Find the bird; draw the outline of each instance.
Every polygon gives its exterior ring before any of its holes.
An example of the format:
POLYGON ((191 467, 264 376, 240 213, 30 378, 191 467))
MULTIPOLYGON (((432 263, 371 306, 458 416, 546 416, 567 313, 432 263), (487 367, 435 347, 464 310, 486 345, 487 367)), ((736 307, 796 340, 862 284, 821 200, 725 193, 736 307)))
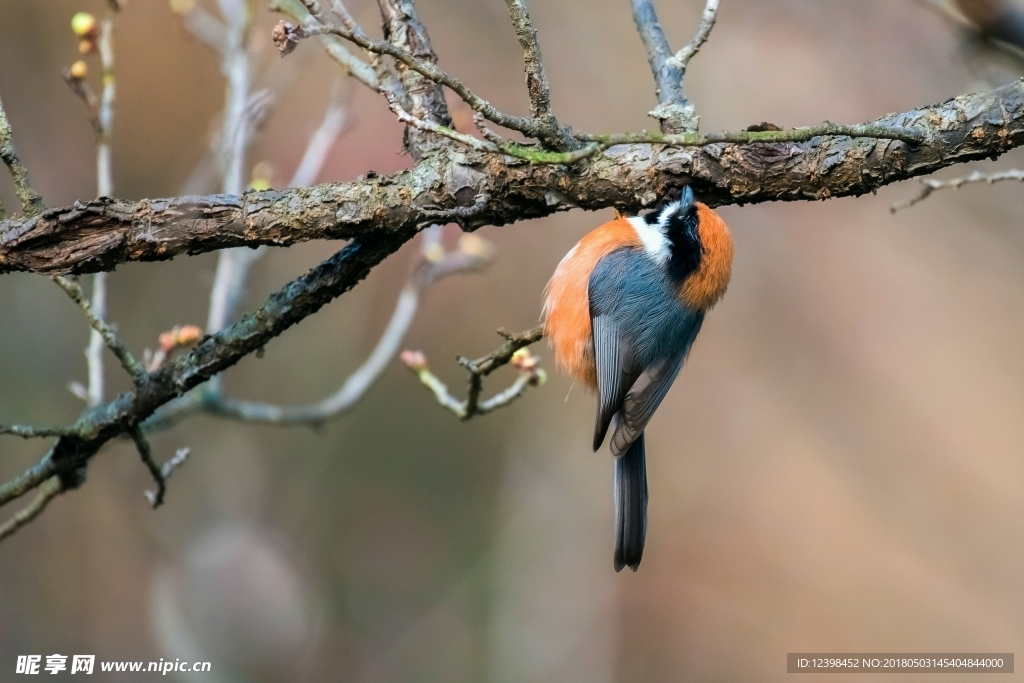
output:
POLYGON ((664 202, 644 216, 618 217, 586 234, 561 260, 543 293, 543 328, 559 367, 579 383, 596 393, 597 408, 593 439, 594 452, 600 449, 610 429, 609 447, 614 459, 614 499, 616 513, 614 567, 617 573, 628 565, 635 573, 641 561, 646 538, 648 493, 644 430, 678 374, 703 323, 705 315, 723 296, 730 280, 734 247, 727 225, 715 211, 695 199, 693 190, 685 185, 678 199, 664 202))

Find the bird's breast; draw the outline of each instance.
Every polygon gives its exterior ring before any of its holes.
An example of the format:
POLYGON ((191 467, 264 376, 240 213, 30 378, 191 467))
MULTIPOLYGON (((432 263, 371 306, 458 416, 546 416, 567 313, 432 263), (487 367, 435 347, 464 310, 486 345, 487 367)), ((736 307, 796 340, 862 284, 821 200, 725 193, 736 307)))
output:
POLYGON ((544 327, 557 364, 575 379, 593 390, 597 387, 588 289, 590 276, 602 258, 620 249, 640 249, 643 245, 634 226, 626 219, 619 219, 605 224, 586 235, 561 261, 546 288, 544 298, 544 327))

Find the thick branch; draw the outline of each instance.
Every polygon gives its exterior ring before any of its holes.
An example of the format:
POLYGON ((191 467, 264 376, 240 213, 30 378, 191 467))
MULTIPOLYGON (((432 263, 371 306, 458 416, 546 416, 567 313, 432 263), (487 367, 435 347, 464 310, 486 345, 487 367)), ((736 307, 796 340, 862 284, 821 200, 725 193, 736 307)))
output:
POLYGON ((236 363, 245 356, 262 348, 273 339, 355 285, 376 265, 412 236, 410 232, 355 240, 331 258, 276 292, 262 307, 216 335, 204 337, 194 349, 170 361, 157 371, 146 376, 145 381, 132 392, 122 394, 110 403, 88 411, 59 439, 41 462, 14 479, 0 485, 0 506, 19 497, 55 475, 60 475, 63 488, 74 488, 81 484, 85 466, 104 444, 141 423, 159 407, 236 363))
POLYGON ((299 189, 132 202, 101 200, 50 210, 31 220, 0 221, 0 271, 85 272, 108 270, 123 262, 156 260, 238 246, 287 245, 314 239, 346 239, 358 236, 411 235, 420 226, 444 219, 437 211, 471 206, 482 197, 478 210, 457 218, 468 230, 483 225, 499 225, 577 208, 592 210, 614 207, 633 212, 649 207, 688 184, 710 205, 806 200, 865 194, 891 183, 964 162, 995 157, 1024 143, 1024 83, 1019 81, 991 91, 962 96, 940 104, 886 117, 866 125, 918 129, 926 140, 917 146, 897 141, 837 136, 815 137, 804 142, 718 143, 699 148, 640 143, 619 145, 572 165, 536 164, 454 145, 426 158, 412 169, 391 176, 299 189))

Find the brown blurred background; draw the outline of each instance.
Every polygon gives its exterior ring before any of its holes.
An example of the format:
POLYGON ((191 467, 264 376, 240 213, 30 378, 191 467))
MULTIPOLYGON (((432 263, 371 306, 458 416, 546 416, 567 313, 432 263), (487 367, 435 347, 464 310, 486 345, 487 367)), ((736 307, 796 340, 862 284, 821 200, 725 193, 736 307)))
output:
MULTIPOLYGON (((890 216, 889 205, 917 191, 906 183, 860 199, 723 208, 738 247, 731 290, 707 321, 688 364, 648 431, 651 499, 648 547, 638 574, 612 572, 611 464, 607 453, 589 453, 592 399, 559 375, 507 409, 464 425, 444 411, 397 361, 355 412, 320 431, 247 426, 199 416, 153 438, 161 458, 190 445, 194 457, 171 481, 166 506, 151 512, 141 494, 151 484, 130 443, 115 443, 93 460, 85 487, 58 498, 42 517, 0 547, 0 680, 11 680, 17 654, 96 654, 98 660, 209 659, 214 673, 182 681, 433 681, 554 682, 783 680, 789 651, 1024 651, 1024 237, 1020 186, 972 186, 890 216)), ((831 121, 856 123, 1010 80, 1017 74, 968 59, 951 24, 915 0, 725 0, 712 39, 692 65, 686 82, 708 131, 766 121, 788 126, 831 121)), ((114 131, 115 193, 125 199, 177 195, 206 148, 224 96, 217 61, 184 31, 163 0, 133 0, 118 21, 119 100, 114 131)), ((54 206, 95 195, 93 140, 82 108, 58 72, 79 57, 68 21, 76 10, 102 11, 102 0, 0 0, 0 93, 37 189, 54 206)), ((542 286, 565 250, 610 213, 575 213, 480 232, 498 245, 498 262, 484 274, 446 280, 431 291, 405 346, 424 349, 438 375, 461 390, 455 354, 480 355, 496 346, 495 328, 523 329, 536 323, 542 286)), ((653 86, 626 0, 533 1, 558 117, 586 131, 623 131, 652 126, 653 86)), ((226 373, 232 395, 281 402, 313 401, 333 391, 374 347, 417 249, 409 244, 354 291, 226 373)), ((42 276, 0 277, 0 422, 66 424, 81 408, 65 385, 85 377, 86 324, 67 298, 42 276)), ((527 110, 520 53, 501 0, 418 0, 442 64, 505 110, 527 110)), ((110 317, 137 352, 175 323, 203 323, 215 256, 120 267, 111 278, 110 317)), ((279 186, 289 177, 324 109, 337 69, 312 40, 283 61, 263 50, 279 100, 249 159, 272 163, 279 186)), ((352 127, 332 151, 322 182, 401 169, 400 130, 376 94, 351 86, 352 127)), ((339 247, 318 243, 272 252, 257 265, 244 301, 247 308, 339 247)), ((657 9, 676 47, 691 36, 704 2, 663 0, 657 9)), ((41 457, 44 443, 3 439, 0 476, 7 479, 41 457)), ((373 2, 354 0, 349 6, 366 27, 376 24, 373 2)), ((261 12, 255 40, 265 45, 276 16, 261 12)), ((995 171, 1024 161, 1016 152, 976 167, 995 171)), ((13 208, 11 183, 1 180, 0 197, 13 208)), ((513 376, 509 370, 487 384, 494 391, 513 376)), ((96 680, 134 680, 130 674, 97 674, 96 680)))

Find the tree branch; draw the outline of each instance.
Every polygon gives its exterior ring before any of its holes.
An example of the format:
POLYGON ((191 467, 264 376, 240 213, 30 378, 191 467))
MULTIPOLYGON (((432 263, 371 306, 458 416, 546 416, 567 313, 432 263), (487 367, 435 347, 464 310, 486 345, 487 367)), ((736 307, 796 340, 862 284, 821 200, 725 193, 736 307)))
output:
POLYGON ((497 332, 506 338, 506 343, 490 354, 474 361, 459 356, 458 363, 469 371, 467 399, 463 402, 453 397, 446 386, 430 371, 423 352, 406 350, 402 354, 402 360, 427 388, 432 391, 439 405, 454 413, 462 420, 468 420, 477 415, 482 415, 509 404, 523 394, 528 386, 542 385, 546 380, 546 373, 538 367, 538 359, 525 348, 544 337, 542 326, 517 334, 508 334, 503 329, 497 332), (521 374, 512 385, 489 399, 481 401, 483 378, 498 368, 511 362, 521 374))
POLYGON ((288 406, 240 400, 209 391, 184 397, 181 401, 173 401, 157 411, 144 427, 148 429, 163 428, 196 411, 205 411, 216 416, 252 423, 272 424, 282 426, 307 425, 315 427, 348 413, 376 382, 398 351, 413 320, 423 294, 437 281, 454 274, 481 270, 492 260, 491 247, 476 244, 481 241, 473 235, 462 235, 459 250, 435 255, 433 245, 442 250, 440 243, 424 240, 425 259, 416 268, 399 297, 391 319, 373 351, 360 367, 350 375, 335 393, 316 403, 288 406))
POLYGON ((288 245, 315 239, 349 239, 358 236, 412 234, 420 226, 440 221, 431 209, 467 207, 466 195, 487 198, 471 217, 453 217, 468 229, 540 217, 575 208, 594 210, 613 207, 636 213, 689 184, 708 205, 810 200, 864 194, 889 184, 963 162, 995 157, 1024 143, 1024 83, 1018 81, 994 90, 966 95, 939 104, 885 117, 867 125, 920 131, 926 139, 917 145, 879 139, 824 136, 801 142, 771 142, 772 131, 746 133, 748 144, 720 143, 698 148, 639 143, 618 145, 573 165, 528 164, 512 158, 455 147, 441 149, 410 169, 388 177, 373 176, 349 183, 328 184, 301 190, 252 192, 237 196, 212 195, 132 202, 99 200, 47 211, 33 219, 0 221, 0 272, 80 273, 109 270, 126 261, 151 261, 239 246, 288 245))
POLYGON ((537 121, 543 124, 546 129, 538 138, 551 148, 560 151, 566 151, 578 147, 571 136, 571 132, 559 124, 551 109, 550 88, 543 62, 536 31, 527 12, 524 0, 506 0, 513 26, 524 53, 525 68, 527 88, 531 104, 531 115, 537 121))
POLYGON ((122 394, 109 403, 87 411, 56 442, 50 451, 40 462, 17 477, 0 485, 0 506, 36 488, 55 475, 59 475, 65 488, 76 488, 84 479, 84 468, 103 445, 141 423, 159 407, 204 382, 258 349, 354 286, 375 266, 413 235, 408 232, 357 239, 326 261, 273 294, 264 306, 217 334, 205 337, 189 352, 177 357, 147 377, 134 391, 122 394))
POLYGON ((141 458, 157 485, 156 491, 151 498, 151 505, 154 509, 162 505, 166 489, 166 482, 161 469, 154 460, 151 446, 139 426, 136 424, 129 427, 127 431, 132 440, 135 444, 141 458))
POLYGON ((34 520, 42 512, 52 499, 66 490, 60 478, 55 476, 40 485, 36 498, 28 505, 0 527, 0 542, 12 535, 19 529, 34 520))
MULTIPOLYGON (((190 455, 192 451, 187 447, 183 447, 178 449, 173 457, 164 463, 160 468, 160 475, 165 487, 167 479, 182 465, 183 465, 190 455)), ((143 493, 154 509, 162 502, 159 489, 155 491, 148 490, 143 493)))
POLYGON ((125 345, 118 338, 110 326, 101 318, 96 315, 91 306, 81 287, 77 282, 61 276, 55 276, 54 280, 58 285, 83 311, 92 328, 100 335, 104 343, 116 356, 127 373, 131 376, 134 383, 138 385, 144 382, 147 376, 145 368, 132 355, 125 345))
POLYGON ((682 86, 684 68, 676 59, 659 21, 652 0, 632 0, 633 17, 638 32, 647 52, 649 64, 655 81, 658 106, 648 114, 660 121, 662 131, 666 133, 691 132, 697 130, 698 120, 692 104, 685 95, 682 86))
POLYGON ((61 436, 67 433, 67 429, 61 428, 36 428, 28 426, 14 425, 8 426, 0 425, 0 435, 12 435, 24 438, 44 438, 61 436))
POLYGON ((719 0, 708 0, 702 15, 701 22, 695 35, 687 45, 675 54, 674 59, 681 69, 683 77, 690 61, 699 51, 708 39, 717 19, 719 0))
POLYGON ((894 213, 901 209, 908 208, 926 199, 936 190, 953 189, 958 189, 964 185, 984 182, 990 184, 1011 180, 1020 182, 1024 182, 1024 171, 1015 169, 988 174, 977 171, 965 176, 948 180, 929 178, 920 180, 922 187, 918 195, 902 202, 897 203, 890 207, 890 212, 894 213))
MULTIPOLYGON (((438 104, 437 97, 444 98, 439 86, 448 87, 476 111, 492 122, 535 139, 550 137, 547 124, 532 118, 506 115, 472 91, 458 79, 437 68, 436 58, 422 58, 402 45, 387 41, 375 41, 359 31, 331 23, 321 14, 318 26, 302 25, 298 27, 279 25, 275 31, 278 47, 284 52, 290 51, 295 41, 302 38, 327 34, 340 36, 373 53, 395 58, 405 81, 415 82, 414 89, 421 104, 413 106, 412 100, 402 102, 402 107, 410 112, 413 117, 432 124, 450 128, 451 122, 446 106, 442 114, 421 115, 419 111, 438 104), (426 98, 429 93, 429 105, 426 98)), ((408 0, 379 0, 384 6, 385 17, 396 17, 397 34, 400 38, 410 34, 402 28, 404 14, 408 0)), ((404 83, 403 93, 391 91, 402 100, 408 99, 409 84, 404 83)))
MULTIPOLYGON (((43 211, 44 207, 41 196, 33 190, 29 182, 27 169, 21 161, 14 148, 12 138, 12 131, 1 101, 0 104, 0 158, 8 168, 11 174, 15 185, 16 193, 21 203, 23 215, 30 218, 37 215, 43 211)), ((2 222, 0 223, 0 233, 3 233, 2 222)))

